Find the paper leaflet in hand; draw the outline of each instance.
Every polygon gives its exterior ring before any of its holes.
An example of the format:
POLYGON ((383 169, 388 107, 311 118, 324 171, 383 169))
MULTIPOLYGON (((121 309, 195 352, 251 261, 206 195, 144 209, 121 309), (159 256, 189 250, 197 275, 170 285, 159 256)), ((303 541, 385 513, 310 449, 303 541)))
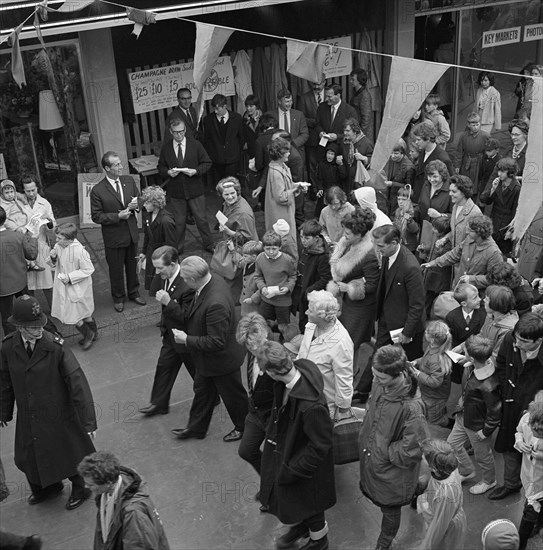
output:
POLYGON ((228 223, 228 219, 224 214, 224 213, 220 211, 218 211, 215 216, 218 221, 220 225, 226 225, 227 221, 228 223))
POLYGON ((446 352, 446 353, 454 363, 458 363, 460 361, 465 359, 466 358, 462 355, 451 350, 447 351, 446 352))
POLYGON ((399 337, 400 335, 403 331, 403 327, 401 328, 390 331, 390 337, 394 344, 399 343, 399 337))
POLYGON ((37 238, 39 233, 40 228, 48 223, 48 220, 41 217, 41 214, 35 214, 29 221, 25 228, 28 231, 32 234, 32 237, 37 238))
POLYGON ((280 290, 279 286, 269 286, 267 287, 268 295, 267 297, 270 298, 274 297, 280 294, 280 290))

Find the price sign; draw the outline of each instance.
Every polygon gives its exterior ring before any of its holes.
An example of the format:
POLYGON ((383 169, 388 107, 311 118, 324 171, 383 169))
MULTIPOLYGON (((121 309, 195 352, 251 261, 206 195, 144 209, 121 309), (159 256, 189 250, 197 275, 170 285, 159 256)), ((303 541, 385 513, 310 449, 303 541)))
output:
MULTIPOLYGON (((177 91, 181 88, 187 88, 194 92, 195 88, 193 76, 193 64, 192 62, 128 73, 135 114, 139 114, 169 107, 177 106, 177 91)), ((212 70, 211 74, 204 84, 204 98, 209 99, 218 93, 228 96, 235 95, 234 79, 231 61, 229 56, 219 57, 212 70)))
POLYGON ((342 48, 351 48, 351 39, 350 35, 323 42, 330 46, 323 64, 323 71, 326 77, 330 78, 348 75, 352 72, 352 55, 351 51, 342 48))

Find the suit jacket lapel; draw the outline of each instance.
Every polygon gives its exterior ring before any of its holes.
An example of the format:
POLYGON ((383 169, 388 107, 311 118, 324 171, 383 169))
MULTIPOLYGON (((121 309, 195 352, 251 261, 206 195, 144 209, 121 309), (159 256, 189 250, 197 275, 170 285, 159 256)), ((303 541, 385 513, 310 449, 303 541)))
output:
POLYGON ((386 274, 386 284, 387 282, 386 291, 386 295, 389 292, 393 282, 394 282, 395 276, 398 271, 401 260, 402 251, 400 247, 400 251, 393 264, 388 268, 388 272, 386 274))
POLYGON ((213 283, 213 277, 203 288, 198 297, 195 292, 194 298, 189 310, 189 317, 191 317, 201 305, 204 301, 206 294, 213 283))
MULTIPOLYGON (((105 178, 105 183, 107 191, 119 202, 124 209, 124 206, 119 196, 113 188, 109 181, 105 178)), ((124 185, 123 187, 123 194, 124 192, 124 185)), ((121 184, 122 186, 122 181, 121 184)))

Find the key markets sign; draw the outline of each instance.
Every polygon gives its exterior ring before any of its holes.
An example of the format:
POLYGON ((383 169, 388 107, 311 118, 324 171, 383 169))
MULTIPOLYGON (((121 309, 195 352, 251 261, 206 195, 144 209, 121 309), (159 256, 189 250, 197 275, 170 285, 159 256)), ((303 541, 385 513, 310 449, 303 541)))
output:
POLYGON ((543 40, 543 23, 538 23, 536 24, 528 25, 524 26, 524 35, 522 32, 522 27, 520 26, 503 29, 484 32, 482 36, 482 48, 486 48, 493 47, 520 42, 522 37, 524 42, 539 40, 543 40))

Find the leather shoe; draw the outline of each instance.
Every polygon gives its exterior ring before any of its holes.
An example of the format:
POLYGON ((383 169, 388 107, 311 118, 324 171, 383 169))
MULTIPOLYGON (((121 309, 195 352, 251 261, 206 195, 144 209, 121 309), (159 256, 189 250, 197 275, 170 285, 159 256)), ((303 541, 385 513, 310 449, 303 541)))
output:
POLYGON ((514 488, 510 488, 503 486, 499 486, 492 490, 487 496, 488 499, 493 500, 499 500, 503 499, 512 494, 516 493, 520 491, 521 487, 514 488))
POLYGON ((233 429, 232 431, 227 434, 223 437, 223 441, 227 442, 231 442, 241 440, 243 435, 243 432, 236 429, 233 429))
POLYGON ((65 506, 66 510, 73 510, 77 508, 82 505, 84 501, 90 498, 91 494, 91 490, 85 487, 84 494, 80 497, 75 497, 71 494, 65 506))
POLYGON ((138 297, 130 298, 130 300, 137 304, 142 306, 146 305, 146 301, 142 298, 140 296, 136 296, 138 297))
POLYGON ((207 435, 195 432, 187 428, 182 429, 171 429, 171 432, 176 438, 181 440, 193 438, 198 439, 204 439, 207 435))
POLYGON ((118 313, 123 312, 124 308, 124 303, 120 302, 121 303, 116 303, 114 304, 114 308, 118 313))
POLYGON ((58 482, 60 483, 54 485, 51 489, 42 491, 37 495, 33 493, 29 496, 28 501, 27 501, 29 505, 35 505, 45 501, 54 499, 63 491, 64 487, 63 482, 58 482))
POLYGON ((152 416, 157 415, 159 414, 164 415, 169 413, 169 407, 164 407, 162 408, 152 404, 151 405, 139 409, 139 413, 140 412, 146 416, 152 416))

